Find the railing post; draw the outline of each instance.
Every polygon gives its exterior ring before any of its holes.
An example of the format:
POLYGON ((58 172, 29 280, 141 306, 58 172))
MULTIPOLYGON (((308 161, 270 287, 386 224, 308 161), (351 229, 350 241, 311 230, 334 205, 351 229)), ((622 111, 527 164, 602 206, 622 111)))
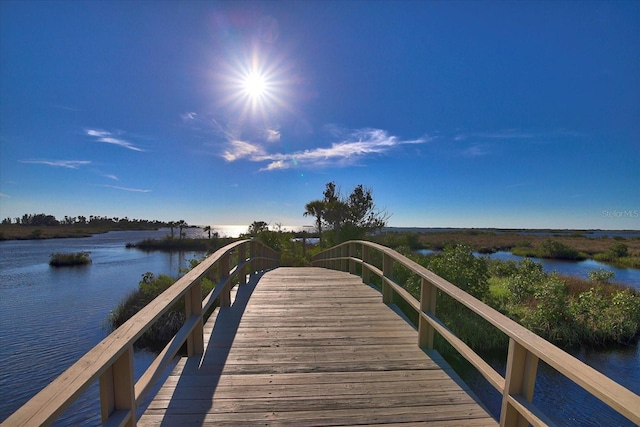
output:
POLYGON ((348 244, 343 244, 340 249, 340 259, 341 257, 340 264, 340 271, 344 272, 348 271, 348 262, 346 258, 349 256, 349 248, 348 244))
POLYGON ((199 355, 204 353, 204 337, 202 311, 202 285, 200 279, 197 282, 192 284, 185 296, 185 311, 186 319, 189 319, 192 315, 196 315, 199 317, 199 321, 187 338, 187 356, 190 357, 194 355, 199 355))
MULTIPOLYGON (((421 286, 420 307, 421 311, 434 315, 436 314, 436 306, 437 288, 430 282, 426 278, 421 278, 421 286)), ((435 331, 432 325, 421 314, 419 318, 419 330, 418 328, 419 344, 419 348, 433 349, 434 341, 434 335, 435 331)))
POLYGON ((126 420, 122 425, 129 427, 135 426, 136 422, 136 410, 134 384, 133 355, 133 349, 130 345, 119 358, 100 376, 99 384, 102 424, 106 423, 110 416, 115 411, 127 411, 126 420))
POLYGON ((383 255, 383 267, 382 288, 383 302, 388 305, 393 304, 393 290, 391 286, 386 282, 386 278, 392 278, 393 266, 393 259, 385 253, 383 255))
POLYGON ((238 270, 239 278, 239 285, 243 285, 247 283, 246 272, 246 244, 242 244, 242 245, 238 247, 238 260, 239 272, 238 270))
POLYGON ((231 304, 230 292, 231 288, 231 284, 228 280, 229 274, 229 260, 230 258, 229 253, 225 253, 220 259, 219 263, 220 279, 220 285, 225 281, 224 286, 222 290, 219 295, 220 301, 220 307, 229 307, 231 304))
POLYGON ((250 257, 249 266, 250 276, 254 276, 257 270, 257 263, 256 259, 257 255, 257 243, 254 239, 250 243, 250 257))
POLYGON ((354 243, 349 243, 348 249, 349 249, 348 253, 349 252, 348 256, 350 257, 349 264, 349 273, 355 275, 356 273, 356 264, 355 260, 356 254, 356 244, 354 243))
POLYGON ((505 378, 505 385, 500 416, 500 426, 528 426, 528 422, 525 417, 521 415, 509 401, 510 396, 520 395, 530 402, 532 402, 538 362, 538 357, 534 355, 521 345, 511 338, 509 344, 506 373, 505 378))
POLYGON ((362 245, 362 277, 363 283, 368 284, 369 284, 370 280, 370 271, 367 265, 369 261, 369 248, 364 242, 362 245))

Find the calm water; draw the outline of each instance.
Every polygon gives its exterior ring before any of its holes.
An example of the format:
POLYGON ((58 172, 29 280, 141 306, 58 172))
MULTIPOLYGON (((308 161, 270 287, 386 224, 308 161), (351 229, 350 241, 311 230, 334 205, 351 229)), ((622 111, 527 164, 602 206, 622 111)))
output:
MULTIPOLYGON (((144 272, 162 273, 177 276, 179 269, 188 266, 188 260, 201 257, 203 253, 179 253, 145 252, 125 248, 126 242, 134 242, 147 238, 161 238, 169 232, 163 231, 141 231, 112 232, 87 238, 28 241, 0 241, 0 422, 77 360, 108 334, 105 320, 112 309, 131 291, 136 288, 144 272), (90 251, 93 262, 90 266, 54 269, 48 265, 50 254, 56 252, 73 252, 90 251)), ((95 425, 100 423, 97 386, 93 386, 59 421, 59 425, 80 424, 95 425)), ((148 353, 138 352, 135 361, 136 375, 141 375, 154 357, 148 353)))
MULTIPOLYGON (((179 269, 187 266, 189 259, 202 257, 201 253, 170 254, 158 252, 148 253, 123 247, 128 242, 134 242, 147 238, 161 238, 168 234, 168 230, 153 232, 113 232, 88 238, 0 242, 0 422, 77 360, 108 334, 104 321, 110 312, 127 293, 136 288, 141 276, 147 271, 177 276, 179 269), (93 262, 90 266, 56 269, 48 266, 50 253, 90 251, 93 262)), ((542 366, 539 372, 535 401, 545 407, 555 407, 550 415, 562 425, 631 425, 594 399, 589 398, 574 384, 561 378, 549 368, 542 366)), ((640 354, 637 348, 604 352, 581 352, 576 356, 635 392, 640 393, 640 354)), ((95 385, 61 417, 57 425, 96 425, 100 423, 97 385, 95 385)), ((494 413, 499 409, 499 395, 476 374, 469 370, 462 374, 494 413)), ((154 356, 139 351, 135 357, 136 376, 140 376, 154 356)), ((186 229, 187 236, 202 235, 200 229, 186 229)), ((493 362, 498 370, 504 370, 504 362, 498 359, 493 362)), ((221 234, 234 235, 236 230, 221 230, 221 234)))

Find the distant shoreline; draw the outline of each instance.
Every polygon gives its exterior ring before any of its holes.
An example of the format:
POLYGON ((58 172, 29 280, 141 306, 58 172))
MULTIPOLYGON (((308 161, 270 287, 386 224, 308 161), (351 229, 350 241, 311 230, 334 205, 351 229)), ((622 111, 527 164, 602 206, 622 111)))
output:
POLYGON ((13 224, 9 225, 3 223, 0 227, 0 241, 21 240, 36 240, 66 238, 75 238, 90 237, 97 234, 101 234, 113 231, 143 231, 147 230, 151 231, 156 230, 163 227, 146 227, 142 226, 129 228, 127 227, 122 227, 75 225, 28 226, 13 224))
MULTIPOLYGON (((435 233, 484 233, 489 234, 494 233, 500 235, 506 234, 528 236, 579 236, 591 238, 610 237, 640 238, 640 230, 567 229, 535 229, 504 228, 442 227, 384 227, 381 232, 430 234, 435 233)), ((0 229, 0 241, 15 240, 34 240, 58 238, 70 238, 89 237, 96 234, 101 234, 112 231, 133 231, 156 230, 164 227, 141 227, 135 228, 100 226, 74 225, 26 226, 15 224, 1 224, 0 229)), ((283 229, 297 233, 305 231, 313 233, 312 226, 290 226, 283 229)), ((212 226, 212 230, 230 228, 247 230, 248 226, 237 226, 218 225, 212 226)), ((192 225, 185 228, 205 228, 201 226, 192 225)))

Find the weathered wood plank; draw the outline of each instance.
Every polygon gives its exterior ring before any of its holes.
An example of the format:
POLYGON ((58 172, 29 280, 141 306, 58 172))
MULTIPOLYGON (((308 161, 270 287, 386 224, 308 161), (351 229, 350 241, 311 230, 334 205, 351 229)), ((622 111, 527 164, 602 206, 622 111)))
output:
POLYGON ((202 359, 184 359, 179 362, 138 422, 141 426, 195 424, 204 425, 276 424, 281 425, 382 425, 400 423, 427 425, 496 425, 496 421, 468 394, 468 388, 450 377, 455 373, 437 356, 432 357, 417 347, 417 331, 383 303, 379 291, 361 283, 359 278, 344 273, 314 268, 281 268, 268 273, 255 285, 243 285, 238 290, 232 306, 218 310, 205 325, 205 353, 202 359))

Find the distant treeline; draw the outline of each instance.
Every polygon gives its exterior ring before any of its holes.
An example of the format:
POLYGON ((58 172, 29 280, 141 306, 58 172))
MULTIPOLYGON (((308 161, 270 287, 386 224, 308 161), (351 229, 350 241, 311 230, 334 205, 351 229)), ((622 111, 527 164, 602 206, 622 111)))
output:
POLYGON ((121 218, 117 217, 97 216, 91 215, 87 218, 86 216, 66 216, 59 221, 55 216, 42 213, 38 214, 25 214, 21 217, 12 218, 8 217, 2 220, 3 225, 43 226, 77 225, 80 226, 111 227, 116 226, 116 228, 157 228, 170 225, 170 224, 156 220, 130 219, 126 217, 121 218))

